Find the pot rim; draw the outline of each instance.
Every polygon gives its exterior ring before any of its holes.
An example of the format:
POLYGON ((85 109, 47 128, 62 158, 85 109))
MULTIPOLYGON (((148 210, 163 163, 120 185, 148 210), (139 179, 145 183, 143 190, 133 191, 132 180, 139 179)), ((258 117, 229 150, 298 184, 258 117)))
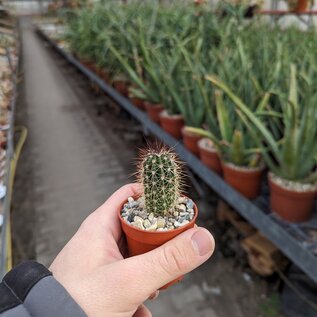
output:
POLYGON ((161 118, 177 119, 182 119, 184 118, 182 114, 173 114, 171 115, 167 113, 169 112, 165 109, 161 111, 159 115, 160 115, 161 118))
POLYGON ((163 104, 159 103, 152 103, 145 100, 144 103, 146 107, 151 108, 164 108, 163 104))
POLYGON ((134 96, 130 93, 128 95, 129 99, 134 100, 139 100, 143 102, 144 102, 144 99, 142 99, 138 97, 134 96))
MULTIPOLYGON (((127 222, 122 218, 121 213, 122 207, 119 209, 118 214, 119 218, 121 223, 123 223, 132 229, 138 232, 141 232, 147 234, 165 234, 172 233, 180 231, 185 227, 191 224, 191 223, 195 223, 196 220, 198 216, 198 208, 195 202, 193 200, 194 206, 194 216, 192 220, 187 224, 178 228, 170 230, 162 231, 151 231, 143 230, 133 226, 127 222)), ((189 199, 191 199, 185 195, 181 195, 180 197, 185 197, 189 199)), ((133 197, 136 198, 137 196, 133 197)), ((126 202, 122 205, 123 206, 126 202)))
MULTIPOLYGON (((268 176, 269 182, 270 182, 280 189, 287 192, 291 193, 300 194, 316 194, 317 192, 317 186, 315 189, 313 188, 305 190, 296 190, 289 188, 288 188, 277 183, 275 179, 274 181, 274 176, 287 181, 287 180, 281 177, 276 175, 270 171, 268 174, 268 176)), ((295 181, 294 181, 290 181, 294 183, 300 183, 295 181)))
POLYGON ((235 165, 234 163, 228 162, 225 161, 221 159, 221 164, 225 167, 230 168, 228 169, 234 170, 239 172, 252 173, 257 172, 264 171, 266 167, 264 163, 257 167, 246 167, 235 165))

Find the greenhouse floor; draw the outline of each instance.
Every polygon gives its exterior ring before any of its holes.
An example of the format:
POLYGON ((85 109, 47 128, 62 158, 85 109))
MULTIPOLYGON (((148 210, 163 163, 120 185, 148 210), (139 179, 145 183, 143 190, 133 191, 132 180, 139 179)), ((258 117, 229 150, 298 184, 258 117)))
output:
MULTIPOLYGON (((135 144, 139 143, 140 128, 136 127, 134 121, 129 128, 129 118, 118 111, 105 110, 101 116, 97 116, 97 107, 106 102, 104 98, 93 94, 87 81, 81 77, 58 56, 46 48, 33 31, 29 20, 22 20, 23 59, 23 81, 21 85, 17 113, 17 124, 26 125, 30 133, 18 168, 13 201, 13 231, 15 263, 25 259, 33 258, 48 266, 63 246, 75 232, 85 217, 98 206, 116 189, 122 185, 131 181, 130 175, 134 168, 132 163, 136 155, 135 144), (131 133, 131 129, 136 129, 135 133, 131 133)), ((226 259, 217 251, 213 258, 203 266, 187 276, 183 282, 160 294, 159 299, 147 303, 155 316, 238 317, 254 317, 265 316, 262 311, 262 304, 267 302, 267 283, 262 279, 235 266, 236 262, 234 258, 226 259)))

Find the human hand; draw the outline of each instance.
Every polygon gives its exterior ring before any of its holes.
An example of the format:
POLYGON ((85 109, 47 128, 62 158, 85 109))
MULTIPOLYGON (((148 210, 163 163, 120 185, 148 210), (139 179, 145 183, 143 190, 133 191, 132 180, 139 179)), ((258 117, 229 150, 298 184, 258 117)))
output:
POLYGON ((117 213, 130 196, 135 196, 141 191, 140 184, 129 184, 119 189, 99 208, 84 221, 77 232, 55 259, 50 268, 56 280, 59 281, 89 317, 149 317, 152 313, 142 304, 160 288, 178 277, 191 271, 206 261, 212 254, 214 250, 214 240, 211 234, 205 229, 196 227, 188 230, 162 246, 145 254, 125 259, 126 251, 126 246, 117 213))

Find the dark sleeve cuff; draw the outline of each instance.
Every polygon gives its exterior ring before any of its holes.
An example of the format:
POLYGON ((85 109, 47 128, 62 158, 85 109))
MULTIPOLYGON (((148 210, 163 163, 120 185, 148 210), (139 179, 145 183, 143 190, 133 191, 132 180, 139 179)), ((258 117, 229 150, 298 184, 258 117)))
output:
POLYGON ((33 316, 31 317, 72 317, 76 316, 81 317, 87 317, 83 311, 63 287, 63 286, 56 281, 49 270, 37 262, 29 261, 19 265, 7 274, 0 285, 0 317, 20 316, 25 317, 33 316))

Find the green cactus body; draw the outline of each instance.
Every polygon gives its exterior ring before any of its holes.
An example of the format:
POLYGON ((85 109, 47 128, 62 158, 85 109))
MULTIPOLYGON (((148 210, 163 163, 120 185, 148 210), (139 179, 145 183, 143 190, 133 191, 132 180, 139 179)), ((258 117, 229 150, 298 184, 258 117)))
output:
POLYGON ((150 151, 143 156, 140 168, 140 181, 143 185, 144 191, 144 196, 146 209, 149 213, 153 212, 157 216, 163 216, 173 211, 176 205, 180 189, 180 168, 175 156, 172 152, 166 150, 162 150, 159 152, 150 151))

